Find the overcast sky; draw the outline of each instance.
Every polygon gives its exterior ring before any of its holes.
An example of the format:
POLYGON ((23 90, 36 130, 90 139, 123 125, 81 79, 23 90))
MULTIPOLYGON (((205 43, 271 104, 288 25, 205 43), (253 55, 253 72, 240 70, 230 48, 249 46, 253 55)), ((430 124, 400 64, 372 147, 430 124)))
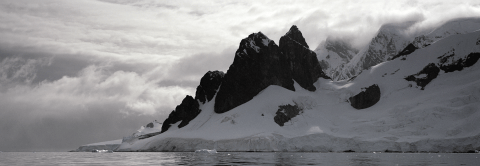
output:
POLYGON ((410 21, 417 21, 412 31, 427 29, 454 18, 480 16, 480 2, 476 0, 427 1, 423 0, 387 1, 326 0, 276 1, 241 0, 237 1, 143 0, 0 0, 0 151, 63 151, 75 149, 80 145, 122 138, 131 134, 141 126, 155 120, 163 121, 174 108, 187 95, 193 95, 202 75, 210 70, 226 71, 233 60, 234 54, 241 40, 252 33, 260 31, 276 42, 287 32, 291 25, 297 25, 312 50, 329 36, 338 37, 349 37, 355 46, 360 47, 370 40, 382 24, 410 21))

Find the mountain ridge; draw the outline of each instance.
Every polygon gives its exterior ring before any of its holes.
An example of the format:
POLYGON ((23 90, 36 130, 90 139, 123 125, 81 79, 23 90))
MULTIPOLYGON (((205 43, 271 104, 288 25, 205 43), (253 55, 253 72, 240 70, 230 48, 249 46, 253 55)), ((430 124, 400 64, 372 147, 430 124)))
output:
MULTIPOLYGON (((480 31, 463 34, 456 34, 445 37, 423 48, 409 49, 401 48, 402 55, 372 66, 347 80, 333 81, 323 73, 315 53, 300 41, 295 40, 298 28, 292 26, 291 31, 281 38, 278 46, 261 33, 254 33, 241 41, 233 62, 226 74, 220 78, 218 89, 208 91, 210 95, 199 95, 187 98, 197 100, 199 113, 193 111, 194 117, 167 123, 170 127, 161 133, 152 134, 147 137, 135 135, 124 138, 116 151, 194 151, 198 149, 215 149, 219 151, 300 151, 333 152, 353 151, 358 152, 392 151, 403 152, 464 152, 480 150, 480 130, 474 127, 479 125, 480 111, 480 66, 477 62, 480 57, 480 31), (236 95, 249 91, 250 95, 245 102, 239 102, 229 110, 217 112, 216 104, 233 99, 224 99, 229 95, 236 95), (201 102, 197 96, 207 96, 205 102, 201 102), (292 76, 306 74, 301 79, 292 76)), ((171 114, 177 114, 182 111, 174 110, 171 114)), ((214 75, 206 74, 205 79, 214 75)))
MULTIPOLYGON (((447 21, 444 23, 425 34, 411 34, 407 33, 411 27, 415 25, 415 22, 388 24, 383 25, 378 31, 375 37, 371 39, 369 45, 363 48, 349 59, 343 59, 343 62, 339 62, 331 59, 319 58, 324 67, 329 67, 324 69, 334 81, 347 80, 357 75, 370 67, 395 58, 401 56, 400 54, 405 54, 406 48, 408 45, 410 50, 418 48, 423 48, 437 41, 450 35, 460 34, 473 32, 480 29, 480 18, 461 18, 447 21)), ((319 57, 325 57, 328 55, 335 55, 336 51, 321 44, 315 49, 319 57)), ((348 42, 341 40, 338 41, 348 45, 348 42)), ((351 47, 348 51, 354 51, 351 47)))

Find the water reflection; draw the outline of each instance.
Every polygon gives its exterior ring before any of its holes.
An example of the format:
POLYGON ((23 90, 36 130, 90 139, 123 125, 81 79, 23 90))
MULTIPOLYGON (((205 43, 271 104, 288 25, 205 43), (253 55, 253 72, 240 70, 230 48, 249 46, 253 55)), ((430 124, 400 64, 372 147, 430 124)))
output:
POLYGON ((380 164, 378 163, 381 163, 379 158, 377 157, 379 156, 373 155, 362 154, 358 155, 358 154, 353 155, 353 153, 351 159, 350 157, 350 161, 349 165, 360 166, 376 166, 380 164))
POLYGON ((220 166, 227 165, 336 165, 340 166, 345 165, 363 166, 380 165, 422 165, 426 166, 435 165, 478 165, 480 162, 480 154, 404 154, 400 153, 394 154, 350 153, 291 153, 287 152, 279 153, 263 153, 253 152, 249 153, 237 152, 221 152, 214 154, 198 154, 191 152, 170 152, 166 153, 158 152, 147 153, 143 152, 119 153, 70 153, 66 152, 56 153, 22 153, 4 152, 0 154, 0 165, 116 165, 114 166, 123 165, 216 165, 220 166))

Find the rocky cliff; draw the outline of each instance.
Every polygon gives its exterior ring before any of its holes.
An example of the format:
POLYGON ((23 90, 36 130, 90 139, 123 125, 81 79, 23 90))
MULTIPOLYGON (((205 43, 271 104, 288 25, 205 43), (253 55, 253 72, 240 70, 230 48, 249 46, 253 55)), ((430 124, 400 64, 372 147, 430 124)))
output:
POLYGON ((280 40, 280 46, 278 46, 261 32, 252 34, 242 40, 238 49, 235 54, 234 62, 229 68, 223 80, 215 102, 215 113, 224 113, 250 100, 261 91, 271 85, 277 85, 285 88, 294 91, 294 80, 304 88, 311 91, 315 91, 313 84, 321 77, 326 79, 330 79, 322 71, 315 53, 310 50, 301 33, 296 26, 292 26, 289 31, 280 40))

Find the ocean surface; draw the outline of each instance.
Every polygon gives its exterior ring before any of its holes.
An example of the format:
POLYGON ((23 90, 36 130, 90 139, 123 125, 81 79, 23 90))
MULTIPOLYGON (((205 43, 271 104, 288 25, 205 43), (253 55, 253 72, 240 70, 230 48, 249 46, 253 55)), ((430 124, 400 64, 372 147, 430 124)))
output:
POLYGON ((476 154, 424 153, 307 153, 271 152, 267 153, 253 152, 221 152, 214 154, 202 154, 191 152, 125 152, 103 153, 79 152, 0 152, 0 165, 12 166, 17 165, 46 165, 50 166, 61 165, 110 165, 114 166, 127 165, 229 165, 337 165, 341 166, 345 165, 364 166, 387 165, 410 165, 414 166, 419 165, 425 166, 434 165, 480 165, 480 154, 476 154))

